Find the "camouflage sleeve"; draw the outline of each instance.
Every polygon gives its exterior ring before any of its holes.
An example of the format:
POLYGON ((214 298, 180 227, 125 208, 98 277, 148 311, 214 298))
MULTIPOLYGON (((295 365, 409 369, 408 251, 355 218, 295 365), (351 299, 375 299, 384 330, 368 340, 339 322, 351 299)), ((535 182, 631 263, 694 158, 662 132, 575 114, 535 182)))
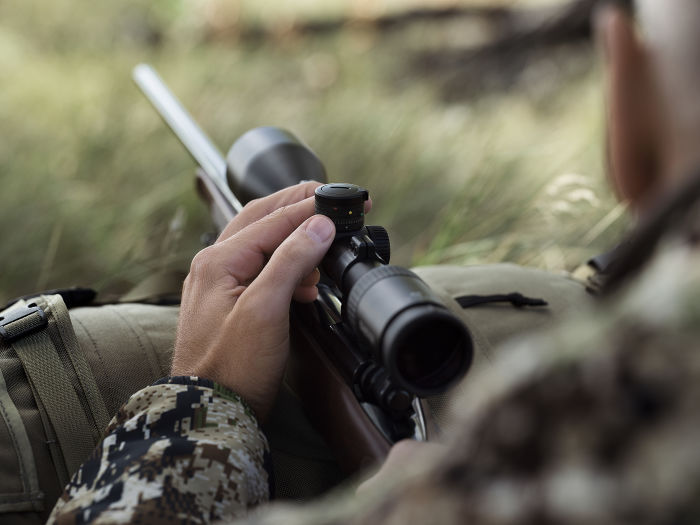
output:
POLYGON ((212 382, 194 377, 178 377, 162 380, 134 394, 109 424, 106 436, 72 478, 52 512, 48 523, 150 523, 175 522, 202 523, 239 516, 269 498, 268 445, 252 412, 239 396, 212 382))

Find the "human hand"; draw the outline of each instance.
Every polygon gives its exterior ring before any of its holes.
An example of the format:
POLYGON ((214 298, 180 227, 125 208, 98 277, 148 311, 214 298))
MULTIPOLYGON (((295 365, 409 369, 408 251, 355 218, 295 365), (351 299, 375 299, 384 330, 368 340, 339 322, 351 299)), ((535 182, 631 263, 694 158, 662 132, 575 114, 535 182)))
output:
POLYGON ((171 375, 193 375, 208 378, 236 392, 249 403, 261 422, 265 418, 273 403, 282 378, 289 350, 289 309, 292 298, 302 302, 312 302, 317 296, 316 285, 320 277, 316 267, 333 241, 335 228, 331 220, 321 215, 314 216, 314 190, 321 184, 310 182, 285 189, 267 197, 250 202, 228 225, 213 245, 199 252, 194 258, 183 288, 182 302, 172 367, 171 375))

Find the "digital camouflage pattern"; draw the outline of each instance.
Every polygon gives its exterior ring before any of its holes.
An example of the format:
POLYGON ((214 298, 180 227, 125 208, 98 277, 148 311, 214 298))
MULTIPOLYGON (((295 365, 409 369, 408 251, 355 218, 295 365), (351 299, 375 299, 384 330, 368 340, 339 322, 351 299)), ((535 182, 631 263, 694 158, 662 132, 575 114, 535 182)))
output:
POLYGON ((213 520, 244 514, 248 508, 266 501, 269 497, 268 476, 266 469, 267 443, 253 414, 237 395, 210 381, 183 377, 147 387, 134 394, 114 418, 107 429, 108 434, 74 476, 53 511, 48 523, 207 523, 213 520))
POLYGON ((249 516, 245 523, 294 525, 299 524, 525 524, 700 523, 700 301, 700 248, 686 243, 668 244, 633 284, 614 299, 552 331, 506 348, 495 362, 475 376, 467 376, 468 385, 453 405, 456 428, 442 454, 419 457, 390 483, 368 493, 336 495, 310 507, 273 507, 249 516))

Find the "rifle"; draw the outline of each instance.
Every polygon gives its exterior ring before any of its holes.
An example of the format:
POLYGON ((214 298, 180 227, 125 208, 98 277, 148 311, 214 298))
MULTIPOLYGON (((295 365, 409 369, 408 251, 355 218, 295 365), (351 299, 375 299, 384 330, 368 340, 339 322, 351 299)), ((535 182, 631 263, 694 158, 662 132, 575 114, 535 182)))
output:
MULTIPOLYGON (((316 191, 316 212, 329 216, 336 224, 336 238, 322 262, 318 299, 312 304, 292 303, 290 315, 291 353, 287 377, 314 425, 334 451, 341 467, 350 474, 369 462, 383 460, 392 444, 403 438, 427 440, 430 436, 421 398, 444 392, 465 374, 472 362, 472 340, 466 327, 412 271, 388 264, 390 257, 389 236, 381 226, 364 226, 364 205, 369 192, 353 184, 337 183, 320 186, 316 191)), ((141 63, 133 71, 134 80, 197 163, 196 177, 198 192, 208 205, 216 228, 220 232, 247 202, 308 179, 326 182, 325 169, 316 155, 288 131, 272 127, 256 128, 245 133, 234 143, 225 159, 151 67, 141 63)))

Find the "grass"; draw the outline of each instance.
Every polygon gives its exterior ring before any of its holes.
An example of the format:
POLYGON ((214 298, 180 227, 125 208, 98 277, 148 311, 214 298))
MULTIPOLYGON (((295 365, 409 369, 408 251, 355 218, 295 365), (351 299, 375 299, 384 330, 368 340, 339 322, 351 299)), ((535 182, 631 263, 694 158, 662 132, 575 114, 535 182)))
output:
MULTIPOLYGON (((48 288, 80 284, 120 293, 163 266, 185 269, 200 245, 199 236, 210 229, 207 213, 193 191, 193 163, 130 81, 130 68, 143 60, 153 65, 224 152, 245 130, 265 124, 289 128, 313 148, 325 163, 330 179, 366 185, 376 205, 367 222, 385 225, 392 236, 394 264, 479 263, 507 260, 555 270, 570 269, 585 258, 611 245, 626 224, 604 185, 602 163, 602 106, 599 68, 585 50, 568 57, 582 65, 573 73, 550 60, 539 61, 513 90, 457 104, 443 104, 434 81, 410 75, 405 66, 411 51, 421 46, 421 32, 438 31, 428 26, 386 36, 352 30, 329 36, 303 39, 287 38, 261 45, 206 39, 208 18, 221 1, 131 0, 109 5, 85 4, 72 0, 0 2, 0 123, 0 173, 2 177, 0 299, 48 288)), ((242 22, 269 16, 244 1, 240 12, 228 14, 242 22)), ((305 11, 333 15, 353 6, 315 11, 304 1, 305 11)))

